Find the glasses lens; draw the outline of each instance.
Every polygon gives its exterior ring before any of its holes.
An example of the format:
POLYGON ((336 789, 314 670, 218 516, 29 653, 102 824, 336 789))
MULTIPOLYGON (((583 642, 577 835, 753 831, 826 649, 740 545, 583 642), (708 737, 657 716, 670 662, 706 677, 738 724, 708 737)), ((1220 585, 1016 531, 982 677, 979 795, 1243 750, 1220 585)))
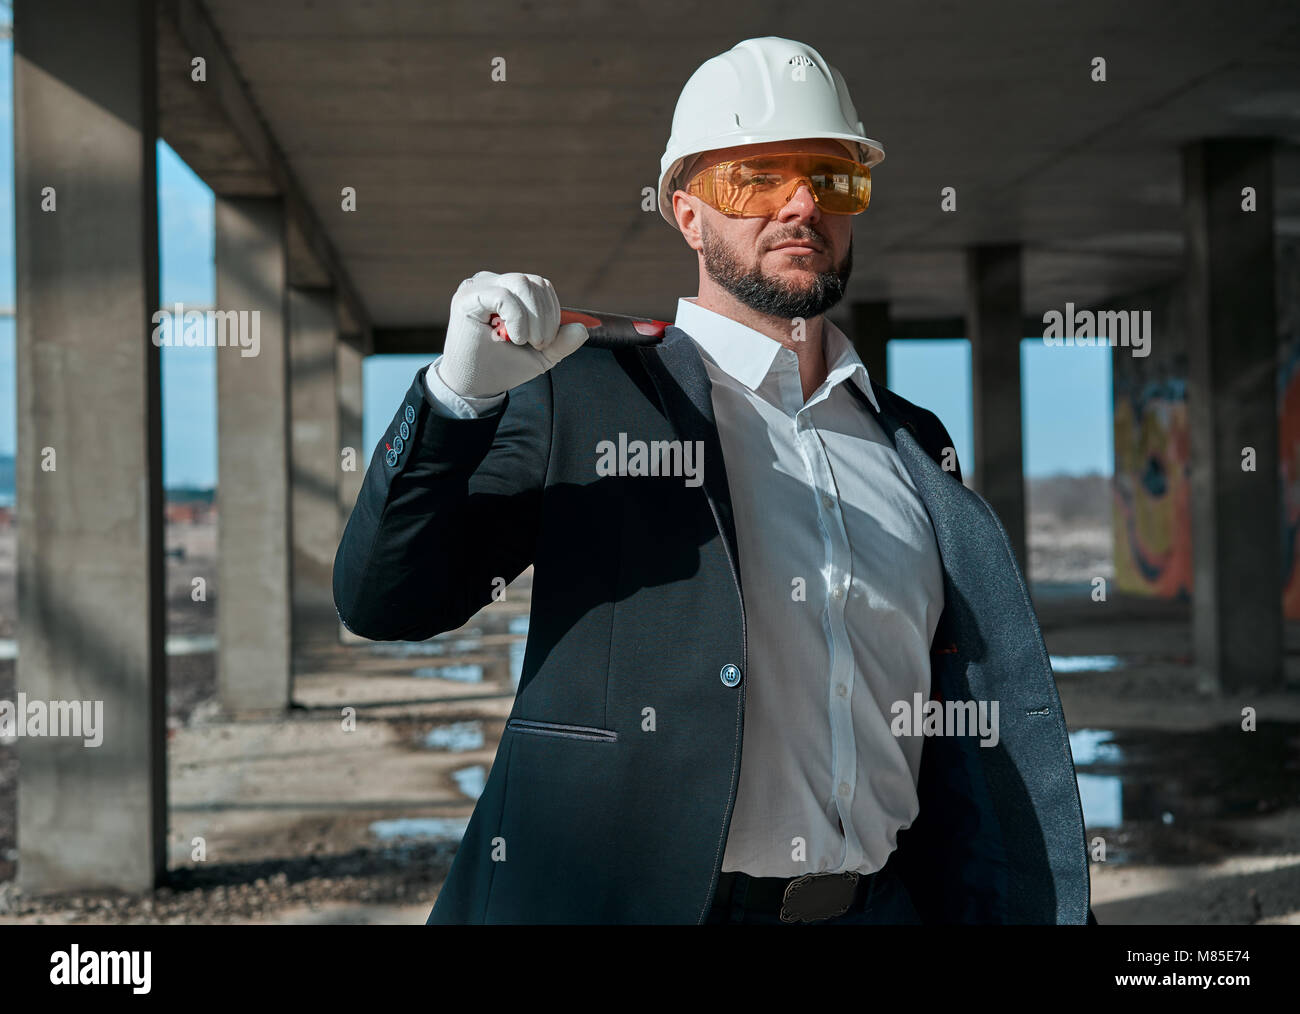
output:
POLYGON ((804 153, 785 153, 768 155, 718 164, 703 171, 691 182, 689 190, 729 217, 773 216, 795 195, 799 186, 807 184, 821 212, 836 214, 858 214, 868 207, 870 196, 870 168, 851 159, 804 153))

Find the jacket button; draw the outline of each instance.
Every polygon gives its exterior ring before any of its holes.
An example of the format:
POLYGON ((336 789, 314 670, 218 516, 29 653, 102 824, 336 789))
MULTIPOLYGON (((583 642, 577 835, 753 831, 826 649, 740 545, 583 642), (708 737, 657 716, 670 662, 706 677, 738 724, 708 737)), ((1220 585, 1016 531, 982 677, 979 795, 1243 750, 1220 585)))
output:
POLYGON ((393 441, 392 447, 393 451, 400 455, 404 447, 404 442, 402 436, 396 436, 393 441))
POLYGON ((408 422, 404 421, 400 423, 399 430, 399 435, 404 440, 409 438, 409 427, 408 422))
POLYGON ((739 668, 733 664, 725 664, 720 671, 720 677, 723 684, 729 687, 733 687, 739 684, 741 680, 741 672, 739 668))
POLYGON ((397 464, 398 458, 398 452, 394 449, 389 448, 385 456, 385 462, 389 467, 393 467, 397 464))
POLYGON ((409 424, 413 424, 415 420, 416 414, 415 409, 409 404, 405 406, 404 415, 405 421, 409 424))

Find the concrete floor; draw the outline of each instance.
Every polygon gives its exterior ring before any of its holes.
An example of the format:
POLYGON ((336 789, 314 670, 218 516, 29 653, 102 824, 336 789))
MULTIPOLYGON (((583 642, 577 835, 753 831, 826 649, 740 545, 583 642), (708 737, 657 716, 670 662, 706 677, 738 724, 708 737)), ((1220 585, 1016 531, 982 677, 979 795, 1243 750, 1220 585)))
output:
POLYGON ((1082 656, 1110 669, 1058 674, 1058 686, 1071 736, 1090 842, 1103 837, 1108 860, 1091 864, 1093 910, 1101 923, 1300 923, 1300 627, 1288 627, 1287 691, 1214 697, 1199 695, 1190 659, 1188 613, 1184 604, 1119 599, 1108 603, 1061 601, 1043 595, 1038 609, 1049 651, 1063 666, 1082 656), (1256 709, 1258 731, 1241 731, 1243 706, 1256 709))
MULTIPOLYGON (((27 899, 0 883, 0 922, 131 921, 187 922, 424 923, 496 749, 521 664, 529 574, 461 630, 414 646, 360 643, 325 650, 310 659, 296 681, 295 709, 276 721, 221 716, 210 701, 195 708, 169 733, 172 885, 148 898, 27 899)), ((1105 840, 1106 860, 1092 864, 1094 910, 1101 923, 1300 922, 1300 652, 1289 656, 1289 692, 1218 699, 1199 696, 1187 655, 1188 623, 1185 605, 1126 601, 1096 604, 1045 588, 1038 603, 1049 649, 1061 669, 1094 666, 1093 671, 1061 672, 1058 681, 1078 767, 1090 841, 1105 840), (1246 703, 1258 710, 1259 731, 1240 732, 1240 708, 1246 703)))

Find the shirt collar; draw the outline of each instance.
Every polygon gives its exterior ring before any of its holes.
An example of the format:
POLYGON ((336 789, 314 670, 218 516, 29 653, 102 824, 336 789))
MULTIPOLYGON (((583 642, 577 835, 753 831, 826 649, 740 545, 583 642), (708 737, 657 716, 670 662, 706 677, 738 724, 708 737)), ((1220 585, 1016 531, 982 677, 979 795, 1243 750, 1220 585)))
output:
MULTIPOLYGON (((756 390, 771 370, 777 354, 783 347, 780 343, 744 324, 698 305, 694 297, 682 297, 678 300, 675 326, 686 332, 720 369, 751 390, 756 390)), ((849 340, 831 320, 824 319, 827 377, 832 383, 846 377, 857 383, 878 413, 880 410, 867 371, 849 340)))

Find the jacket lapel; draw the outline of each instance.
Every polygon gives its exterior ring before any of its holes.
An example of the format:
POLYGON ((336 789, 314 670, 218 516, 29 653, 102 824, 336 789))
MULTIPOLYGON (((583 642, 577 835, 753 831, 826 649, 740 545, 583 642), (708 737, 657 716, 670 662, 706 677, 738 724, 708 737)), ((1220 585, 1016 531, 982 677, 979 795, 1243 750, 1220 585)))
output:
POLYGON ((732 502, 712 404, 711 382, 698 349, 688 334, 680 328, 669 326, 661 343, 653 346, 639 346, 638 350, 650 374, 673 430, 681 441, 700 441, 704 450, 703 487, 726 545, 730 565, 738 588, 740 584, 737 540, 732 502))

